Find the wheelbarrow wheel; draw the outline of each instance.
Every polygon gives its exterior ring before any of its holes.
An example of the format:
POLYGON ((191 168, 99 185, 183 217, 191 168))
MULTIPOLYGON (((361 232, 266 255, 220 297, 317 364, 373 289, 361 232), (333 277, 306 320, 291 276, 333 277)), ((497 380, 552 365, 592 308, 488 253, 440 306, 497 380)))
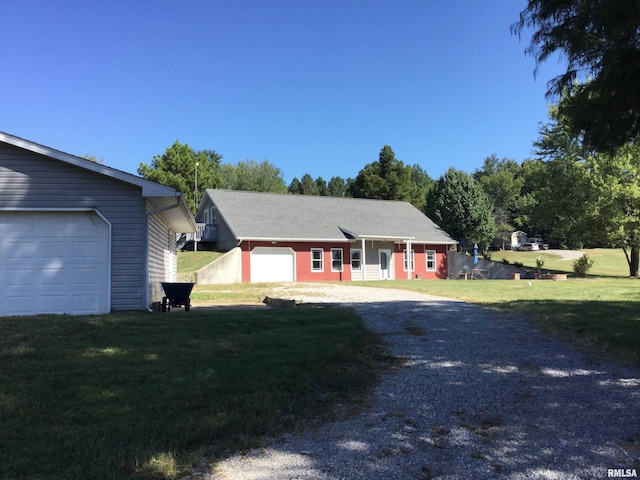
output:
POLYGON ((185 311, 190 311, 191 304, 190 306, 190 300, 188 299, 185 305, 185 311))
POLYGON ((162 304, 161 312, 166 313, 167 311, 168 303, 168 299, 167 297, 163 297, 162 304))

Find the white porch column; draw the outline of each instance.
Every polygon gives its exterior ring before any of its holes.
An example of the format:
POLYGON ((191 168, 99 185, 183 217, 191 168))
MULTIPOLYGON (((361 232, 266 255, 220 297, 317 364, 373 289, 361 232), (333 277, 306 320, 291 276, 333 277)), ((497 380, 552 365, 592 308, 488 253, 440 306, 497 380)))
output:
POLYGON ((411 239, 407 239, 406 241, 407 269, 407 277, 408 279, 412 279, 412 264, 411 259, 412 261, 411 252, 411 239))
POLYGON ((363 275, 363 281, 366 280, 366 256, 365 245, 366 243, 364 238, 362 238, 361 241, 362 250, 361 254, 362 254, 361 264, 363 275))

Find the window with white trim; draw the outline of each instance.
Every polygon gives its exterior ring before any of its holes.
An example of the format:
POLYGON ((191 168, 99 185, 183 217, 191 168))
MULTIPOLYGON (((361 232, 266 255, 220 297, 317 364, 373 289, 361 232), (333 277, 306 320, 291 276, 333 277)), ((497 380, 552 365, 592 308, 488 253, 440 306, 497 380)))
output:
POLYGON ((361 271, 362 267, 362 251, 359 249, 352 249, 350 252, 351 266, 351 270, 354 271, 361 271))
MULTIPOLYGON (((414 251, 412 248, 410 251, 410 263, 411 271, 415 271, 414 265, 414 251)), ((406 248, 403 252, 404 267, 404 271, 408 271, 407 255, 407 251, 406 248)))
POLYGON ((436 271, 436 252, 433 250, 427 250, 425 251, 426 261, 426 270, 429 271, 436 271))
POLYGON ((324 253, 323 249, 311 249, 311 272, 323 272, 324 268, 323 253, 324 253))
POLYGON ((343 249, 331 249, 331 271, 338 272, 343 272, 343 249))

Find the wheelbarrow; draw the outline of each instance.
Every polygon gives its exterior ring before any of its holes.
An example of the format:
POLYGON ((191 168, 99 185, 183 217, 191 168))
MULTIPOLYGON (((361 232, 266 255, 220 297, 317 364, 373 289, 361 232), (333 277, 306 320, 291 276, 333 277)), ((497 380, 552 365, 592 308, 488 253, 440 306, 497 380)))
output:
POLYGON ((186 312, 190 310, 190 294, 195 284, 193 283, 182 283, 162 282, 162 287, 166 296, 163 297, 162 304, 162 312, 166 312, 171 310, 171 307, 180 307, 184 306, 186 312))

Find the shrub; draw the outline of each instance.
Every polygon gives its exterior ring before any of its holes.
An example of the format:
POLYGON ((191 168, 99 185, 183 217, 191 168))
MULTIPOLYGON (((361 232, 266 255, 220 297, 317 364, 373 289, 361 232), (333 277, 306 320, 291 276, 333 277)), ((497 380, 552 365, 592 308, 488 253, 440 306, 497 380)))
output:
POLYGON ((522 268, 524 267, 524 263, 522 262, 514 262, 514 266, 521 269, 522 268))
POLYGON ((584 277, 594 264, 594 260, 589 258, 587 254, 583 254, 583 256, 573 262, 573 270, 575 274, 579 276, 584 277))
POLYGON ((509 265, 510 263, 508 259, 506 258, 502 258, 502 263, 506 265, 509 265))
POLYGON ((536 264, 539 269, 541 269, 544 265, 545 261, 543 257, 542 256, 538 256, 536 259, 536 264))
POLYGON ((492 255, 490 251, 487 251, 483 253, 483 258, 486 260, 490 261, 492 255))

